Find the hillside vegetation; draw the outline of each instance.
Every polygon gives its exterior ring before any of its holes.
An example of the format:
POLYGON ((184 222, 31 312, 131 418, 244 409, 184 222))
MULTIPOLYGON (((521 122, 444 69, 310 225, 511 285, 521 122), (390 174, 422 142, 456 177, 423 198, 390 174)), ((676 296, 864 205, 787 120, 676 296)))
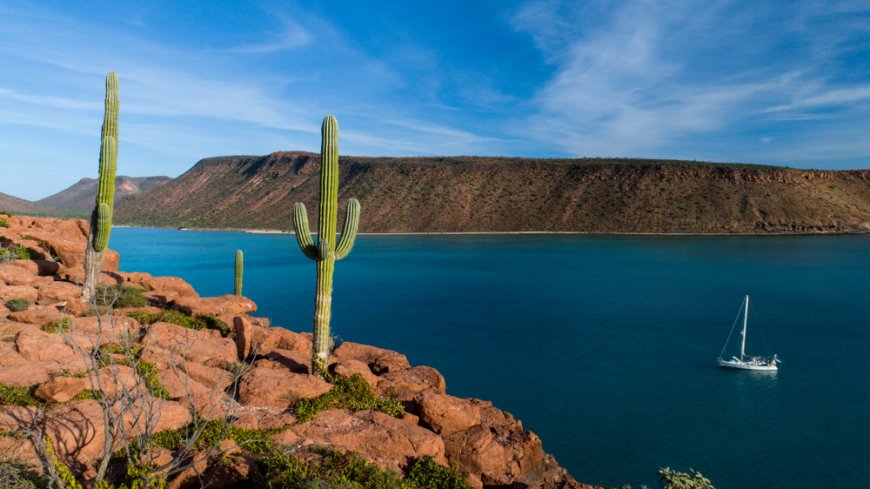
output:
MULTIPOLYGON (((342 157, 341 162, 340 202, 356 196, 364 209, 360 225, 361 232, 497 232, 530 231, 625 233, 779 233, 870 232, 870 171, 814 171, 768 166, 629 159, 538 159, 466 157, 418 157, 384 158, 342 157)), ((175 180, 125 200, 116 207, 116 220, 122 223, 173 227, 291 229, 293 202, 301 201, 314 210, 318 193, 319 155, 295 152, 255 156, 206 158, 175 180)))

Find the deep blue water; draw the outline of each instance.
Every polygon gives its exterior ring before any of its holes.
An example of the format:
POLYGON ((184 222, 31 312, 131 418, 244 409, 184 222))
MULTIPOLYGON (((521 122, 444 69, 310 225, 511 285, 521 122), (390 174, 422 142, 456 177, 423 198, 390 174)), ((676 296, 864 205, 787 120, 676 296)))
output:
MULTIPOLYGON (((721 488, 763 488, 860 487, 870 482, 870 236, 770 237, 415 236, 362 236, 350 256, 336 265, 332 331, 342 339, 378 345, 406 353, 413 364, 433 365, 446 376, 449 394, 492 400, 542 437, 545 446, 579 481, 656 486, 656 468, 699 469, 721 488), (752 296, 748 352, 764 353, 765 343, 785 361, 777 374, 730 371, 713 366, 746 293, 752 296)), ((232 293, 234 250, 245 250, 245 294, 258 302, 261 314, 292 330, 309 330, 313 308, 315 268, 299 251, 292 236, 128 228, 116 228, 111 245, 122 254, 121 269, 184 277, 204 295, 232 293)))

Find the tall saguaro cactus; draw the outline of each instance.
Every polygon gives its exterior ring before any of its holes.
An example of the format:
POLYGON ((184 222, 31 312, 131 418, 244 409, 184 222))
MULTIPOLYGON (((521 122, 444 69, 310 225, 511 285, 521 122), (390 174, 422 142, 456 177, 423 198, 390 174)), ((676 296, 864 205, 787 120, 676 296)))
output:
POLYGON ((118 87, 118 78, 116 73, 111 72, 106 75, 105 111, 101 137, 101 146, 99 160, 99 176, 96 203, 90 219, 90 233, 85 253, 84 268, 84 281, 82 299, 86 302, 90 301, 99 282, 104 253, 107 248, 111 231, 115 188, 115 178, 117 165, 118 143, 118 112, 119 108, 118 87))
POLYGON ((238 296, 242 296, 243 277, 244 259, 243 250, 237 250, 235 256, 235 261, 234 294, 238 296))
POLYGON ((351 197, 348 202, 346 218, 341 234, 340 241, 336 242, 338 202, 338 125, 334 116, 329 115, 324 118, 322 126, 321 169, 317 244, 315 245, 308 223, 305 205, 299 202, 294 205, 294 224, 297 242, 304 255, 316 262, 317 277, 312 360, 312 371, 320 376, 325 372, 329 356, 330 326, 334 262, 348 256, 354 243, 358 227, 360 211, 359 202, 351 197))

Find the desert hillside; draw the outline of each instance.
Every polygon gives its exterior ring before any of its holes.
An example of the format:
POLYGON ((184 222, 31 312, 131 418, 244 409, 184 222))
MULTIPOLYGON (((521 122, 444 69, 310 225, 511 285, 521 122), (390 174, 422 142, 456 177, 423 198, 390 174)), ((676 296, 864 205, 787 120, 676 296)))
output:
MULTIPOLYGON (((870 232, 870 171, 815 171, 767 166, 660 160, 613 159, 541 159, 462 157, 419 157, 385 158, 345 157, 341 158, 340 201, 356 196, 362 204, 361 228, 363 232, 465 232, 552 231, 617 233, 771 233, 870 232)), ((319 155, 289 151, 262 156, 237 156, 204 159, 175 180, 121 202, 115 212, 118 223, 164 226, 290 229, 293 202, 305 201, 314 220, 319 176, 319 155)))

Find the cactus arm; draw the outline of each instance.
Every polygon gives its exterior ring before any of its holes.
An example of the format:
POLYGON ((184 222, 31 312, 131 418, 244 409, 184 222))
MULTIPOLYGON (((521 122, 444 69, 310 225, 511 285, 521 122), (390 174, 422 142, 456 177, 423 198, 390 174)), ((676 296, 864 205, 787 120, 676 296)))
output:
POLYGON ((319 259, 317 248, 314 243, 307 217, 307 211, 303 203, 296 203, 294 206, 294 213, 293 217, 296 240, 300 248, 304 255, 313 260, 319 259))
POLYGON ((99 253, 104 251, 107 247, 111 231, 112 214, 113 214, 111 207, 105 203, 100 203, 97 208, 97 220, 96 233, 94 239, 94 250, 99 253))
POLYGON ((235 257, 234 289, 234 293, 238 296, 242 295, 243 279, 244 257, 242 250, 237 250, 235 257))
POLYGON ((360 214, 360 205, 357 199, 351 198, 348 202, 346 217, 339 242, 335 250, 335 259, 340 260, 347 256, 353 247, 357 233, 360 214))

